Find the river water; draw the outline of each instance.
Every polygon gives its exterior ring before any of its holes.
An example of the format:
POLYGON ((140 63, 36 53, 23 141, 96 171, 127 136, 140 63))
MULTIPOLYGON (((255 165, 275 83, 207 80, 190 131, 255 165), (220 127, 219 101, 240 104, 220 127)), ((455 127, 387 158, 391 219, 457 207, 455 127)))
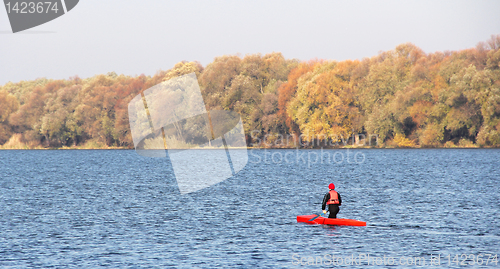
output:
POLYGON ((418 268, 499 268, 500 242, 500 149, 364 149, 357 150, 252 150, 248 152, 248 164, 236 175, 222 182, 199 191, 181 195, 169 159, 141 157, 132 150, 0 151, 0 268, 23 268, 142 267, 213 268, 289 268, 312 267, 380 268, 395 267, 418 268), (321 202, 330 182, 335 183, 343 201, 338 217, 367 221, 367 227, 309 225, 296 222, 296 216, 321 212, 321 202))

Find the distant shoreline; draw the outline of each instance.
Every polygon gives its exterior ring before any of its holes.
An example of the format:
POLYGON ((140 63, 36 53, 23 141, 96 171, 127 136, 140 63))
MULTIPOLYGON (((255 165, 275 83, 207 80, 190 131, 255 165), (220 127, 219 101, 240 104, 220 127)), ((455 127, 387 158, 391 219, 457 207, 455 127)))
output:
MULTIPOLYGON (((365 147, 359 146, 361 147, 340 147, 318 148, 284 148, 262 147, 247 147, 246 149, 255 150, 359 150, 386 149, 500 149, 500 147, 458 147, 460 146, 452 147, 365 147)), ((64 147, 60 148, 0 148, 0 151, 15 150, 20 150, 18 151, 27 150, 136 150, 133 148, 117 147, 95 148, 73 147, 64 147)), ((223 150, 223 148, 179 148, 177 149, 165 149, 168 150, 223 150)), ((228 148, 231 149, 245 149, 241 147, 236 147, 234 148, 228 148)), ((155 149, 158 150, 164 150, 162 149, 155 149)))

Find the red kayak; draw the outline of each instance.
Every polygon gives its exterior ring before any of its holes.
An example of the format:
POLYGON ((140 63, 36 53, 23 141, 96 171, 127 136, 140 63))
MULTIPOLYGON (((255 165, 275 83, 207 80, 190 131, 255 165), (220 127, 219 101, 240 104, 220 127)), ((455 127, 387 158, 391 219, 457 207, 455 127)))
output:
POLYGON ((300 215, 302 216, 297 216, 297 222, 302 222, 310 224, 325 224, 332 225, 353 226, 366 226, 366 222, 350 219, 333 219, 321 217, 319 217, 312 221, 308 221, 311 219, 317 216, 318 215, 300 215))

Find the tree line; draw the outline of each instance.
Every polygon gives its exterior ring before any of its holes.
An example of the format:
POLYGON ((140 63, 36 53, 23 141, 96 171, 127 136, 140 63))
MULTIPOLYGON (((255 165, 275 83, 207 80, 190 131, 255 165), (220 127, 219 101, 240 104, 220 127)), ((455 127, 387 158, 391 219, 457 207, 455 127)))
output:
POLYGON ((143 91, 163 81, 192 72, 196 73, 207 110, 219 109, 237 111, 242 118, 248 146, 288 147, 322 145, 335 145, 360 133, 365 137, 377 137, 379 147, 500 147, 500 34, 472 48, 458 51, 427 53, 411 43, 398 45, 395 49, 361 60, 331 61, 318 59, 304 62, 293 59, 285 59, 281 53, 247 55, 243 57, 232 55, 218 57, 205 67, 196 62, 179 62, 172 69, 157 72, 154 76, 124 76, 112 72, 84 79, 75 76, 65 80, 39 79, 14 83, 10 82, 0 87, 0 144, 4 148, 50 148, 69 147, 104 148, 108 147, 133 148, 127 111, 129 101, 143 91))

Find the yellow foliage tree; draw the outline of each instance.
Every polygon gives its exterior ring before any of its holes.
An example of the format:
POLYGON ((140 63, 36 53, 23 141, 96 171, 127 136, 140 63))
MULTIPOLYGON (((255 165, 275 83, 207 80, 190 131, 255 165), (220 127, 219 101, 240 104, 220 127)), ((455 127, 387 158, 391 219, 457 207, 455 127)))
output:
POLYGON ((393 142, 397 145, 395 146, 403 148, 407 147, 412 148, 410 147, 415 147, 415 143, 414 141, 407 138, 406 138, 404 134, 397 133, 395 136, 393 142))
POLYGON ((163 79, 163 81, 166 81, 171 79, 177 77, 188 74, 194 72, 198 78, 201 72, 202 72, 203 68, 199 62, 189 62, 183 61, 178 63, 172 68, 173 69, 168 70, 163 79))
POLYGON ((356 118, 359 116, 359 109, 356 101, 354 97, 354 82, 351 78, 353 70, 359 65, 359 61, 344 61, 339 63, 333 62, 326 62, 321 65, 318 65, 314 71, 304 75, 299 81, 297 93, 294 98, 290 101, 289 114, 298 124, 302 134, 305 134, 305 140, 310 141, 314 139, 324 140, 329 139, 336 141, 345 138, 350 137, 355 127, 356 118))
POLYGON ((11 135, 11 128, 8 124, 8 118, 13 112, 17 111, 19 107, 19 103, 16 97, 6 91, 2 90, 0 93, 0 145, 5 143, 9 139, 11 135))

